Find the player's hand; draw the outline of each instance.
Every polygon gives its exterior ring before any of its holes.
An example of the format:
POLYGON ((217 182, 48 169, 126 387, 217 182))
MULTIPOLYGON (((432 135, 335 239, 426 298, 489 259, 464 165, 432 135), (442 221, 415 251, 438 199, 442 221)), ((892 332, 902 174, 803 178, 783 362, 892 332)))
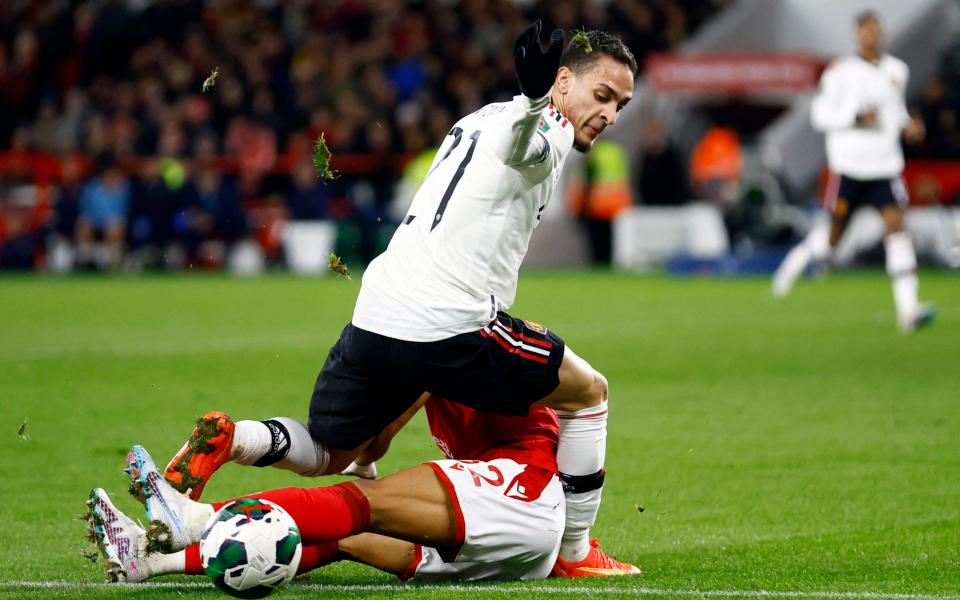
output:
POLYGON ((905 141, 911 144, 918 144, 924 141, 926 133, 925 124, 921 119, 913 115, 905 128, 903 133, 905 141))
POLYGON ((378 474, 376 466, 374 462, 368 464, 362 465, 354 461, 346 468, 340 472, 341 475, 354 476, 365 479, 371 480, 376 479, 378 474))
POLYGON ((514 56, 515 68, 522 93, 529 98, 541 98, 548 93, 555 80, 563 49, 564 35, 563 30, 557 29, 551 33, 549 45, 545 50, 540 41, 540 35, 542 27, 542 21, 538 19, 520 33, 514 44, 514 56))
POLYGON ((856 117, 856 126, 863 128, 871 128, 877 126, 879 121, 879 112, 876 106, 871 106, 858 113, 856 117))

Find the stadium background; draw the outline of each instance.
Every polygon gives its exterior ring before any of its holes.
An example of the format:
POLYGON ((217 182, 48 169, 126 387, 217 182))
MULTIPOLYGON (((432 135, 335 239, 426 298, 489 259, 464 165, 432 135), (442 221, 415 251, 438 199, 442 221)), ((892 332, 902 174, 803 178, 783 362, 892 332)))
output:
MULTIPOLYGON (((128 445, 142 442, 159 458, 177 449, 195 416, 214 407, 242 416, 305 415, 306 399, 324 355, 351 311, 363 263, 382 248, 432 152, 458 115, 516 92, 509 50, 514 33, 537 14, 551 27, 603 27, 620 34, 646 66, 633 102, 592 165, 574 156, 563 188, 534 238, 514 312, 552 326, 611 380, 613 410, 608 457, 609 483, 596 533, 611 553, 645 568, 641 580, 488 588, 485 593, 553 596, 558 591, 664 596, 759 596, 762 589, 798 597, 946 598, 960 595, 960 459, 956 372, 960 295, 952 262, 957 242, 960 74, 958 8, 954 2, 707 0, 520 2, 251 2, 14 2, 0 4, 0 269, 0 308, 0 499, 6 524, 0 531, 0 594, 5 597, 208 596, 211 590, 174 577, 171 588, 109 591, 88 559, 77 514, 89 487, 103 484, 132 513, 119 472, 128 445), (764 274, 811 225, 823 166, 822 140, 809 129, 806 110, 818 71, 832 55, 852 49, 852 15, 869 5, 885 13, 890 49, 912 65, 909 103, 927 122, 927 141, 906 150, 913 203, 908 221, 922 258, 921 294, 940 303, 940 320, 927 332, 904 338, 894 331, 887 279, 881 268, 876 224, 865 215, 843 257, 864 269, 801 285, 787 302, 774 303, 764 274), (128 192, 122 254, 76 252, 83 191, 109 167, 128 192), (320 182, 310 161, 311 143, 323 132, 340 177, 320 182), (353 278, 290 276, 288 270, 325 276, 328 249, 345 258, 353 278), (746 59, 766 76, 745 81, 715 75, 746 59), (736 278, 666 277, 663 273, 746 274, 736 278), (215 67, 220 73, 209 93, 201 85, 215 67)), ((329 595, 402 594, 390 579, 358 566, 334 565, 294 585, 287 596, 329 595)), ((228 467, 210 486, 211 498, 292 483, 285 473, 228 467)), ((388 472, 436 456, 422 420, 403 432, 380 469, 388 472)), ((430 588, 422 594, 448 598, 463 591, 430 588)))
MULTIPOLYGON (((244 273, 285 266, 316 273, 318 248, 334 250, 357 268, 382 250, 442 138, 459 115, 516 93, 510 50, 513 33, 537 14, 552 28, 604 27, 622 36, 648 70, 639 79, 636 98, 589 161, 576 156, 527 261, 529 265, 609 264, 636 269, 767 271, 810 226, 823 173, 822 140, 809 126, 808 104, 820 70, 833 55, 853 49, 850 22, 863 3, 688 0, 523 2, 205 2, 172 0, 163 2, 4 2, 0 26, 0 268, 59 272, 71 270, 166 271, 228 268, 244 273), (338 179, 319 181, 310 160, 311 147, 322 132, 330 146, 338 179), (118 225, 116 252, 86 242, 88 224, 112 217, 118 225), (204 93, 203 82, 217 69, 215 85, 204 93), (97 203, 115 188, 113 204, 97 203)), ((952 208, 960 191, 955 162, 960 156, 960 46, 955 2, 920 0, 907 4, 889 1, 869 4, 887 13, 888 46, 911 64, 910 107, 927 123, 927 140, 907 147, 909 187, 917 209, 909 222, 924 260, 950 266, 960 265, 960 219, 952 208)), ((843 262, 876 262, 880 246, 876 220, 864 218, 840 254, 843 262)))

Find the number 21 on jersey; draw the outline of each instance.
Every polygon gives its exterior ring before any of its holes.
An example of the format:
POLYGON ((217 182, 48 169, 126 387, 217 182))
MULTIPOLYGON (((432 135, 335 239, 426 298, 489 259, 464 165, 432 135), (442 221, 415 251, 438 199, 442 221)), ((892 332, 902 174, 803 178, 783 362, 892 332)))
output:
MULTIPOLYGON (((463 158, 457 168, 441 199, 431 224, 430 230, 433 231, 441 222, 445 211, 456 188, 473 156, 477 142, 481 134, 481 130, 476 130, 468 136, 470 143, 463 158)), ((442 157, 426 177, 430 176, 459 146, 463 138, 463 129, 455 126, 447 135, 454 138, 452 143, 442 157)), ((404 219, 404 223, 408 224, 413 221, 414 216, 409 216, 404 219)))

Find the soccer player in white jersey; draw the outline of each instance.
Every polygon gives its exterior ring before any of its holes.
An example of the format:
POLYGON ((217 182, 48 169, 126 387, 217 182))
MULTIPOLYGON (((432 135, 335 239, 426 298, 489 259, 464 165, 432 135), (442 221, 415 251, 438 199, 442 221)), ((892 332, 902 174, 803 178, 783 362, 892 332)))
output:
POLYGON ((826 151, 831 174, 824 204, 831 216, 829 225, 815 227, 799 245, 792 249, 778 269, 773 280, 773 292, 776 297, 785 297, 811 260, 824 261, 840 240, 854 211, 861 206, 872 206, 879 210, 885 224, 886 267, 891 278, 898 326, 902 332, 907 333, 930 321, 935 314, 934 305, 919 303, 916 255, 910 236, 903 228, 903 215, 908 202, 906 189, 901 178, 904 162, 900 141, 901 134, 914 141, 924 136, 923 122, 909 115, 904 101, 909 69, 904 62, 882 51, 883 32, 879 14, 868 10, 856 18, 857 54, 843 57, 832 63, 822 76, 819 92, 813 102, 811 116, 814 127, 826 134, 826 151))
POLYGON ((503 313, 514 303, 519 270, 534 230, 551 196, 570 148, 586 152, 632 97, 637 64, 632 54, 619 39, 600 31, 587 32, 564 50, 562 30, 554 30, 546 47, 540 43, 541 24, 538 19, 519 35, 514 45, 515 66, 521 93, 508 102, 490 104, 459 120, 450 131, 387 250, 372 262, 364 275, 353 317, 331 350, 315 384, 307 426, 288 418, 233 423, 214 413, 202 418, 192 439, 170 463, 164 476, 195 497, 211 473, 226 461, 283 468, 308 476, 335 474, 348 467, 369 442, 427 391, 478 410, 509 415, 526 415, 532 405, 556 409, 561 424, 557 460, 567 496, 566 526, 557 563, 576 576, 579 567, 590 569, 603 553, 590 545, 589 530, 597 516, 604 474, 608 387, 605 377, 566 347, 562 339, 539 324, 503 313))

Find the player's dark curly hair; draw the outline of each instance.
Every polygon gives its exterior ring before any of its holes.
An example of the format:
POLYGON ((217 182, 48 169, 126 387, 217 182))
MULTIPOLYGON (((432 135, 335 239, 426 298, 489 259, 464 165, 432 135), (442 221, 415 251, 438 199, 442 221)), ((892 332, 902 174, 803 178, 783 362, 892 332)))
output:
POLYGON ((879 24, 883 22, 881 16, 876 10, 871 9, 867 9, 858 13, 855 17, 854 21, 857 26, 860 27, 864 26, 868 21, 873 21, 879 24))
POLYGON ((634 55, 620 39, 606 32, 597 30, 576 32, 575 37, 586 36, 590 44, 571 42, 564 51, 561 57, 560 66, 565 66, 575 73, 580 73, 596 61, 600 54, 607 55, 629 67, 635 77, 637 73, 638 66, 634 55))

